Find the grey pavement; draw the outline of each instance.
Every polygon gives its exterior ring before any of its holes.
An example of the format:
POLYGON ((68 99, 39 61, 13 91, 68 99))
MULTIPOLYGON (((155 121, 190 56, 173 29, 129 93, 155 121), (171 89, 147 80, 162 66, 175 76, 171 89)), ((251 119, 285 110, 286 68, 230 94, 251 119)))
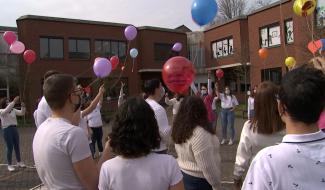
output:
MULTIPOLYGON (((36 128, 32 127, 19 127, 20 141, 20 146, 22 158, 28 167, 24 169, 19 169, 14 172, 9 172, 7 171, 5 146, 2 135, 2 131, 0 132, 1 136, 0 141, 0 190, 22 190, 34 188, 40 190, 45 188, 35 188, 36 187, 41 184, 41 182, 34 166, 32 148, 32 141, 36 128)), ((235 144, 231 146, 225 145, 221 146, 220 152, 222 161, 221 167, 222 175, 222 185, 224 190, 233 190, 232 175, 235 159, 236 151, 241 130, 244 120, 240 118, 236 118, 235 124, 236 130, 236 140, 235 144)), ((109 124, 104 127, 104 139, 107 135, 110 130, 109 124)), ((217 135, 220 136, 221 130, 219 121, 217 132, 217 135)), ((15 157, 13 154, 13 163, 16 163, 15 157)))

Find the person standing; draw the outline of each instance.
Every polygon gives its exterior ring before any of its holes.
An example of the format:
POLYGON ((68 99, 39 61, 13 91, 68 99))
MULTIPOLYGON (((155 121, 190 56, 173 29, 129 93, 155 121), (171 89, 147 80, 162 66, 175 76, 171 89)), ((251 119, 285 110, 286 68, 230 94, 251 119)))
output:
POLYGON ((225 144, 227 139, 227 133, 228 125, 231 133, 228 145, 233 145, 235 137, 235 127, 234 129, 235 115, 234 111, 238 103, 237 98, 232 94, 229 87, 227 85, 225 88, 224 93, 219 93, 218 85, 216 85, 216 91, 218 99, 220 99, 221 103, 221 109, 222 107, 221 113, 222 133, 222 138, 221 145, 225 144))
POLYGON ((202 85, 201 88, 201 97, 204 102, 205 105, 207 110, 207 114, 209 122, 209 126, 212 128, 214 128, 214 126, 213 126, 216 119, 215 116, 216 116, 212 109, 212 104, 215 96, 213 91, 211 87, 211 83, 210 72, 208 74, 208 85, 206 86, 202 85))
POLYGON ((7 169, 11 172, 16 170, 12 164, 12 152, 14 149, 17 162, 18 167, 26 167, 24 163, 21 161, 20 148, 19 136, 17 128, 17 116, 23 116, 25 113, 25 105, 22 101, 21 106, 21 110, 18 110, 13 107, 18 103, 19 99, 18 95, 17 97, 15 97, 13 101, 7 104, 7 100, 8 99, 4 98, 0 101, 0 117, 3 134, 7 149, 7 161, 8 165, 7 169))
POLYGON ((250 91, 248 91, 247 94, 249 97, 248 96, 247 107, 247 112, 248 118, 249 120, 253 119, 254 115, 255 115, 254 106, 254 96, 255 94, 250 91))
POLYGON ((184 98, 184 95, 180 94, 177 93, 174 98, 170 99, 169 98, 167 93, 166 92, 165 99, 165 103, 168 105, 173 107, 172 111, 173 115, 173 120, 178 112, 179 108, 179 107, 181 103, 184 98))
POLYGON ((186 190, 211 190, 213 189, 218 190, 220 187, 221 178, 220 173, 220 149, 219 140, 214 131, 209 124, 209 122, 205 105, 201 98, 196 96, 187 96, 182 102, 180 106, 179 113, 177 114, 172 127, 172 138, 175 143, 175 148, 178 156, 177 160, 183 174, 184 185, 186 190))
POLYGON ((157 79, 153 79, 145 82, 144 86, 144 90, 146 94, 148 97, 146 101, 151 107, 154 110, 159 129, 160 134, 162 138, 161 142, 160 143, 160 147, 157 149, 152 150, 157 153, 166 154, 167 152, 167 144, 170 136, 171 128, 169 125, 167 116, 166 111, 158 102, 163 98, 165 94, 165 90, 162 85, 160 81, 157 79))
POLYGON ((101 97, 98 104, 97 104, 95 109, 90 113, 86 116, 87 122, 88 120, 88 125, 90 128, 92 132, 92 138, 91 136, 92 141, 91 146, 92 146, 91 150, 93 151, 92 154, 93 158, 95 158, 96 152, 96 142, 97 144, 98 150, 99 152, 98 154, 99 158, 102 154, 103 150, 102 138, 103 136, 103 123, 101 113, 101 109, 103 101, 103 96, 101 96, 101 97))

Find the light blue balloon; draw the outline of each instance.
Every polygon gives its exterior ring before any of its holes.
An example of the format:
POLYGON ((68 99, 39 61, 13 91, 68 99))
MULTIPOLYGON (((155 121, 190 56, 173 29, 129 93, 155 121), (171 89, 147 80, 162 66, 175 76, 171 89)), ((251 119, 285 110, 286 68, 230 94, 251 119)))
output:
POLYGON ((192 17, 194 22, 198 24, 200 26, 206 25, 207 24, 213 20, 217 14, 218 10, 218 6, 216 0, 194 0, 191 11, 192 17))
POLYGON ((130 55, 132 58, 136 58, 138 55, 138 50, 135 48, 134 48, 130 50, 130 55))

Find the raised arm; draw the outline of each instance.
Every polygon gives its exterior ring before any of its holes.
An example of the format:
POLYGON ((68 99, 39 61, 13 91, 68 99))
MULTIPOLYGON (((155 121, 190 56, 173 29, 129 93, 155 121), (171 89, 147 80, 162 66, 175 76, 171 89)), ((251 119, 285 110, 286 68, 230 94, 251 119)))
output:
POLYGON ((124 91, 123 90, 125 85, 122 81, 121 83, 121 87, 120 92, 118 99, 118 107, 120 107, 120 106, 123 102, 124 91))
POLYGON ((25 115, 26 107, 25 109, 25 105, 22 101, 21 106, 21 110, 13 109, 15 110, 15 114, 18 116, 22 116, 25 115))
POLYGON ((10 110, 11 112, 17 102, 19 101, 19 96, 17 96, 17 98, 16 96, 12 102, 8 104, 6 108, 2 110, 0 110, 0 115, 4 115, 10 113, 10 110))
POLYGON ((105 89, 103 84, 99 89, 99 91, 97 95, 91 103, 86 109, 82 111, 82 117, 86 116, 87 115, 93 111, 96 107, 98 104, 98 103, 102 104, 99 102, 103 100, 103 96, 105 92, 105 89))
POLYGON ((208 95, 212 95, 213 92, 211 86, 211 80, 210 73, 211 73, 209 70, 208 75, 208 82, 207 86, 208 90, 207 88, 208 92, 208 95))

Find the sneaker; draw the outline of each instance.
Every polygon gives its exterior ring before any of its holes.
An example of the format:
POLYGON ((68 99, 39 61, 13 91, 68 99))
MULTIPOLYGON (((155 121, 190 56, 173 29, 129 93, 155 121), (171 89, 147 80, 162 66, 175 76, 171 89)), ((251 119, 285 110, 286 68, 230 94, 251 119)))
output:
POLYGON ((8 165, 8 171, 11 172, 15 171, 15 169, 13 165, 8 165))
POLYGON ((19 162, 18 161, 17 166, 21 168, 25 168, 26 166, 23 162, 19 162))
POLYGON ((226 143, 226 140, 224 139, 223 138, 220 144, 223 145, 226 143))
POLYGON ((228 145, 233 145, 233 141, 234 140, 230 139, 228 145))

